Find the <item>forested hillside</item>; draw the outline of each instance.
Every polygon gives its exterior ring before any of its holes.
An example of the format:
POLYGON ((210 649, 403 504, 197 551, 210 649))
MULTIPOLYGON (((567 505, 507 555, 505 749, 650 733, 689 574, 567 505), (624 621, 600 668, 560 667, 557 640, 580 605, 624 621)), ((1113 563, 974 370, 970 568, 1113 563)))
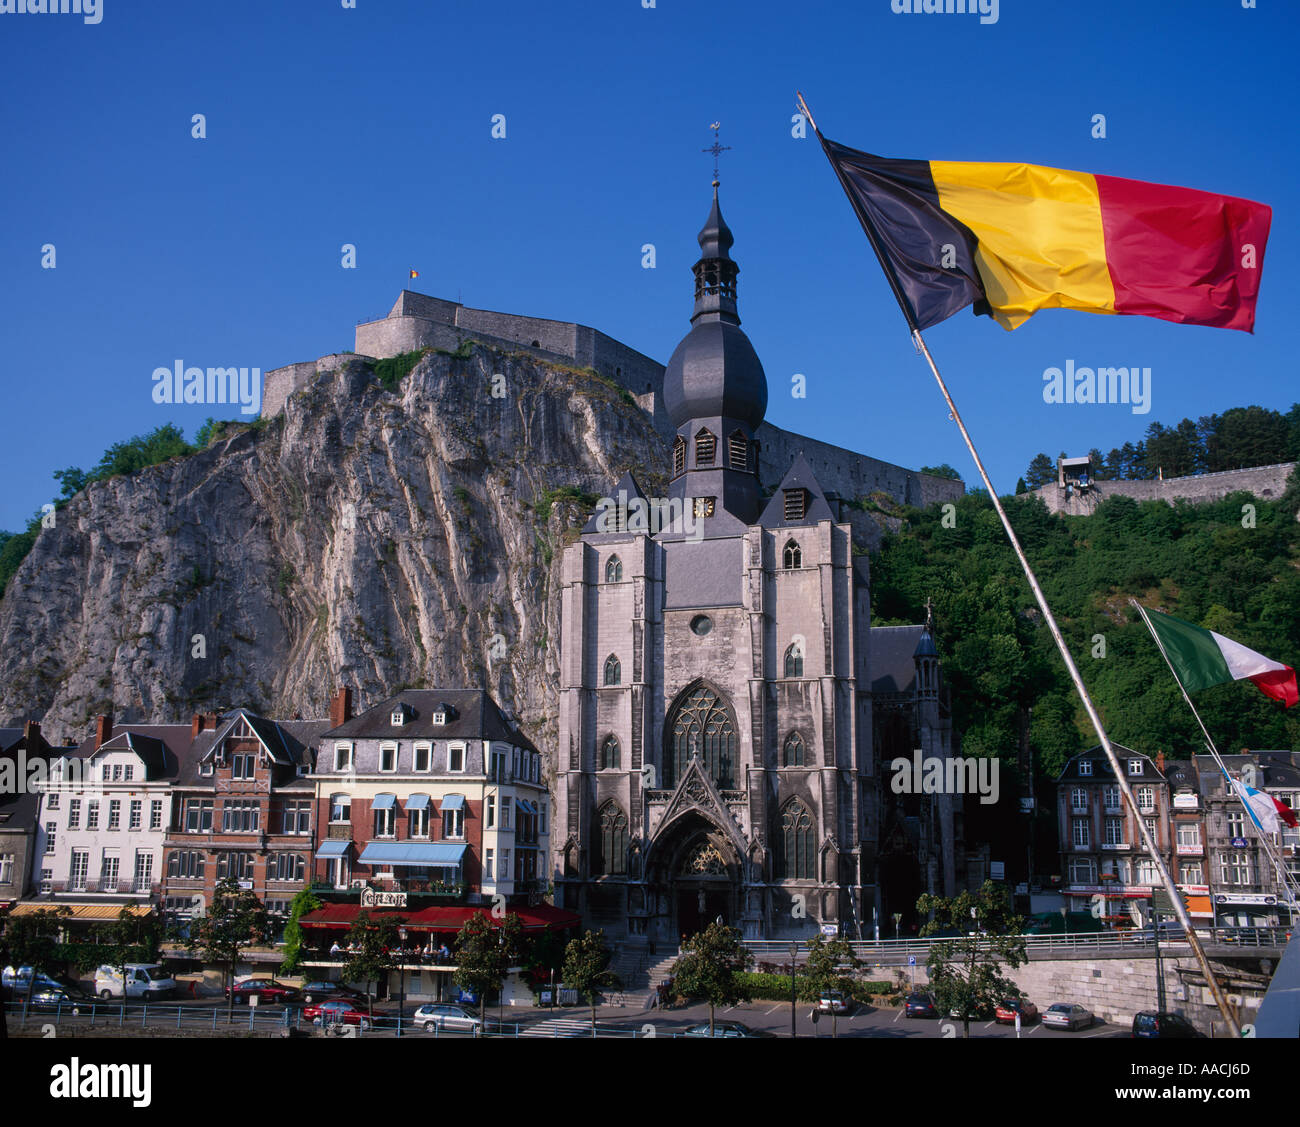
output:
MULTIPOLYGON (((1213 504, 1171 506, 1116 496, 1101 503, 1091 517, 1053 517, 1037 498, 1008 501, 1014 524, 1113 739, 1143 752, 1183 757, 1202 750, 1196 725, 1150 635, 1128 603, 1129 597, 1213 629, 1286 664, 1300 665, 1300 486, 1294 473, 1285 496, 1272 504, 1242 493, 1213 504)), ((965 755, 998 756, 1012 769, 1020 746, 1023 717, 1032 709, 1029 739, 1039 780, 1056 776, 1070 755, 1097 742, 987 495, 976 492, 957 503, 954 527, 944 527, 940 508, 906 511, 904 528, 887 537, 872 563, 874 622, 920 621, 927 596, 934 600, 938 641, 965 755)), ((1300 707, 1287 712, 1246 683, 1215 687, 1198 695, 1197 704, 1221 750, 1300 748, 1300 707)))

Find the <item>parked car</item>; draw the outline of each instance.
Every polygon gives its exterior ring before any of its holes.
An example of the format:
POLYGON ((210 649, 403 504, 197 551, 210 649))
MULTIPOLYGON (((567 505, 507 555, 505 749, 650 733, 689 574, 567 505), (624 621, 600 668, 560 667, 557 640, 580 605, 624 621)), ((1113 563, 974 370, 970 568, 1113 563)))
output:
POLYGON ((850 1003, 843 992, 837 990, 823 991, 819 996, 816 1009, 821 1013, 838 1014, 847 1014, 850 1009, 850 1003))
POLYGON ((235 1002, 249 1002, 252 997, 256 996, 260 1002, 283 1003, 296 1001, 301 994, 298 989, 269 978, 249 978, 237 982, 225 992, 228 997, 233 995, 235 1002))
POLYGON ((1172 1038, 1187 1039, 1204 1038, 1205 1035, 1198 1030, 1182 1015, 1170 1012, 1142 1011, 1134 1016, 1130 1035, 1135 1038, 1172 1038))
POLYGON ((51 1010, 65 1010, 74 1007, 93 1003, 93 996, 78 988, 65 984, 38 984, 31 997, 31 1005, 32 1009, 51 1010))
POLYGON ((436 1030, 460 1030, 478 1033, 483 1032, 483 1024, 479 1016, 466 1007, 452 1003, 428 1003, 416 1009, 411 1020, 412 1024, 430 1032, 436 1030))
POLYGON ((995 1020, 999 1023, 1014 1024, 1017 1014, 1019 1014, 1022 1025, 1038 1020, 1039 1012, 1034 1004, 1024 999, 1008 998, 999 1003, 995 1009, 995 1020))
POLYGON ((711 1035, 708 1021, 691 1026, 684 1031, 682 1035, 687 1037, 742 1038, 772 1038, 776 1034, 761 1030, 754 1030, 740 1022, 714 1022, 713 1030, 711 1035))
POLYGON ((1050 1006, 1043 1014, 1041 1019, 1044 1026, 1055 1028, 1063 1028, 1071 1031, 1092 1026, 1096 1020, 1093 1013, 1081 1005, 1069 1003, 1058 1003, 1050 1006))
MULTIPOLYGON (((25 998, 32 983, 33 969, 30 965, 17 968, 9 966, 0 975, 0 985, 3 989, 4 995, 16 1001, 20 1001, 25 998)), ((46 987, 59 987, 66 984, 43 972, 36 972, 36 990, 46 987)))
POLYGON ((363 1031, 370 1029, 373 1022, 366 1011, 346 1000, 339 999, 326 1001, 305 1007, 302 1016, 318 1026, 338 1022, 350 1025, 357 1025, 363 1031))
POLYGON ((176 983, 159 964, 127 963, 124 969, 106 964, 99 967, 94 978, 94 990, 98 996, 105 999, 122 996, 124 992, 130 998, 141 997, 151 1000, 170 997, 175 992, 176 983))
POLYGON ((368 997, 362 992, 339 982, 323 981, 305 982, 300 990, 304 1002, 308 1003, 331 999, 343 999, 362 1004, 366 1003, 368 997))
POLYGON ((932 1017, 936 1018, 939 1016, 935 1000, 933 995, 925 992, 915 992, 908 995, 904 1003, 904 1016, 909 1018, 914 1017, 932 1017))

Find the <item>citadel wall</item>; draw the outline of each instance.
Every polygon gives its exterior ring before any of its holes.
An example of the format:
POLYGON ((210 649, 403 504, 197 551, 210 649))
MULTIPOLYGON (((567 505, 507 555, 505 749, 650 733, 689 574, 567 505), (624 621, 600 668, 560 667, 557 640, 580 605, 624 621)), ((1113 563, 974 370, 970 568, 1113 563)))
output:
POLYGON ((1219 500, 1235 492, 1245 491, 1265 500, 1277 499, 1285 491, 1287 479, 1298 463, 1282 463, 1268 466, 1159 480, 1119 480, 1094 482, 1087 490, 1072 489, 1069 493, 1054 481, 1028 492, 1041 497, 1050 511, 1067 515, 1090 515, 1100 502, 1111 496, 1127 496, 1139 501, 1162 500, 1170 504, 1180 499, 1196 502, 1219 500))

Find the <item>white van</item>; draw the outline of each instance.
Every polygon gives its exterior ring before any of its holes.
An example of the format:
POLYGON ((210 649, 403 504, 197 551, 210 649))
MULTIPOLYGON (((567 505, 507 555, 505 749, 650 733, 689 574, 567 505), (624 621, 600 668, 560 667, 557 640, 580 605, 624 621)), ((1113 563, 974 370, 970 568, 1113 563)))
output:
MULTIPOLYGON (((175 991, 176 984, 159 963, 147 964, 125 964, 125 992, 127 997, 142 997, 153 999, 170 997, 175 991)), ((94 978, 95 993, 102 998, 122 997, 123 993, 123 969, 105 964, 99 967, 94 978)))

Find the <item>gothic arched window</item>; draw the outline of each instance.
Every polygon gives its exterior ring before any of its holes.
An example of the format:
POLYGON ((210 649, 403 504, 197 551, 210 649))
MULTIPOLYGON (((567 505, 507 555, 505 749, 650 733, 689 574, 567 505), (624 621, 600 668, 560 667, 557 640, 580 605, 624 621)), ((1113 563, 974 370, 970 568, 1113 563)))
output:
POLYGON ((673 444, 673 473, 674 477, 679 476, 685 471, 686 455, 686 441, 682 436, 678 435, 673 444))
POLYGON ((672 754, 668 758, 668 780, 663 785, 671 788, 686 769, 692 755, 698 755, 704 768, 720 789, 734 788, 736 741, 735 728, 729 711, 716 694, 707 688, 700 686, 691 691, 678 707, 671 722, 672 754))
POLYGON ((789 570, 797 569, 802 566, 801 559, 801 548, 794 539, 789 539, 784 547, 783 560, 783 565, 784 569, 789 570))
POLYGON ((695 463, 697 467, 714 465, 716 453, 716 437, 706 428, 702 428, 697 434, 695 440, 695 463))
POLYGON ((788 678, 793 677, 803 677, 804 673, 803 652, 800 642, 794 642, 786 649, 784 657, 784 676, 788 678))
POLYGON ((777 879, 814 879, 816 844, 813 821, 810 811, 797 799, 792 799, 781 810, 781 853, 777 859, 776 872, 777 879))
POLYGON ((627 867, 628 833, 627 817, 617 803, 609 801, 597 810, 600 830, 592 866, 593 875, 626 875, 627 867))
POLYGON ((610 583, 620 582, 622 579, 622 563, 618 556, 614 555, 607 561, 605 569, 605 582, 610 583))
POLYGON ((619 661, 616 656, 611 654, 607 659, 604 666, 604 684, 608 686, 617 685, 621 684, 621 666, 619 661))
POLYGON ((787 767, 804 767, 804 741, 798 732, 791 732, 786 738, 783 745, 782 766, 787 767))
POLYGON ((620 747, 618 739, 612 733, 604 741, 601 748, 600 769, 618 769, 620 765, 620 747))

